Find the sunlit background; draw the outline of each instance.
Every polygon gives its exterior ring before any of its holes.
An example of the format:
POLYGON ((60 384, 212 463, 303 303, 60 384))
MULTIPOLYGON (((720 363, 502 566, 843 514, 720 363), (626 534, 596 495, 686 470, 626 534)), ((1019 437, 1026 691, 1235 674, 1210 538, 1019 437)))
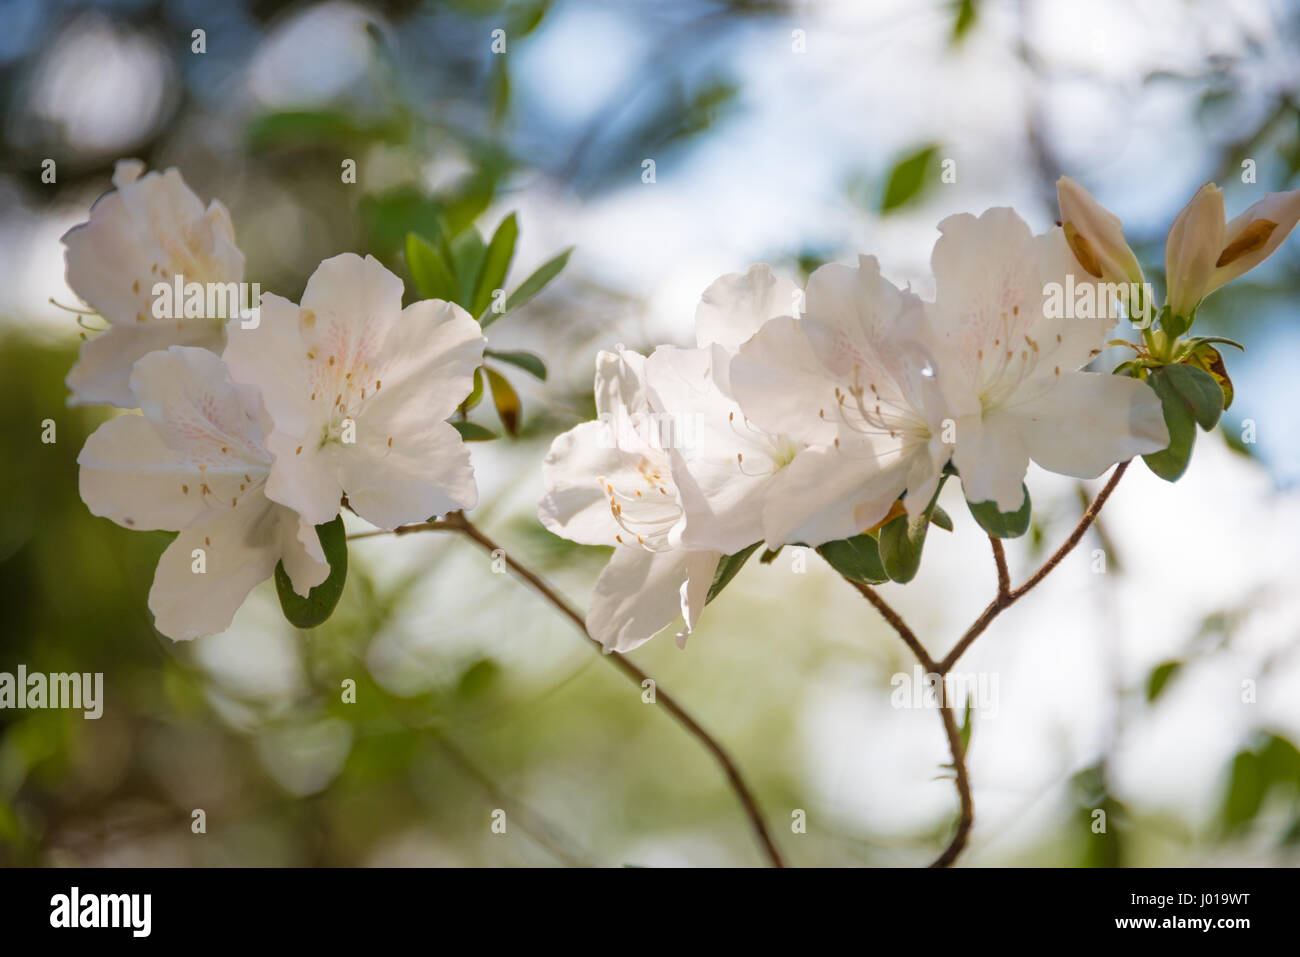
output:
MULTIPOLYGON (((517 210, 521 231, 511 285, 566 246, 577 247, 564 274, 538 298, 488 331, 492 349, 531 349, 547 361, 547 382, 512 371, 523 405, 522 433, 472 446, 483 502, 473 519, 582 607, 606 555, 552 538, 536 521, 540 461, 552 436, 591 415, 592 358, 599 348, 691 342, 694 304, 710 280, 762 260, 789 274, 874 252, 888 277, 929 294, 928 257, 942 216, 1011 204, 1038 230, 1055 220, 1055 177, 1068 172, 1120 214, 1149 274, 1161 282, 1164 229, 1202 181, 1219 182, 1232 215, 1267 191, 1300 186, 1300 3, 1174 0, 726 2, 171 2, 0 2, 0 621, 0 671, 103 671, 107 701, 100 721, 61 711, 0 711, 0 862, 12 864, 399 865, 751 865, 763 862, 736 801, 709 755, 546 604, 465 539, 436 534, 357 540, 341 610, 311 633, 286 625, 269 583, 256 590, 227 633, 180 646, 154 632, 145 599, 165 535, 128 531, 90 515, 77 497, 76 453, 106 410, 67 409, 64 382, 82 330, 71 312, 59 238, 106 188, 117 157, 179 168, 197 194, 229 206, 251 281, 295 299, 319 260, 343 251, 372 252, 405 277, 405 233, 494 226, 517 210), (57 443, 39 441, 45 418, 57 421, 57 443), (357 682, 357 704, 340 700, 343 680, 357 682), (493 810, 507 811, 507 833, 492 833, 493 810), (356 184, 341 180, 344 159, 357 161, 356 184), (193 810, 204 809, 207 833, 191 832, 193 810)), ((1199 322, 1248 346, 1226 356, 1237 398, 1175 486, 1135 464, 1080 549, 976 643, 961 669, 996 684, 996 698, 973 713, 969 757, 977 818, 965 864, 1300 864, 1300 543, 1300 238, 1263 266, 1210 301, 1199 322)), ((664 636, 631 655, 718 737, 748 776, 783 852, 794 865, 921 864, 952 832, 956 806, 943 731, 932 709, 891 706, 891 678, 914 663, 876 613, 817 558, 786 551, 766 566, 753 561, 710 609, 684 652, 664 636)), ((938 656, 994 594, 988 545, 951 486, 943 498, 957 531, 932 533, 918 579, 882 589, 938 656)), ((1032 471, 1032 533, 1008 545, 1017 581, 1066 535, 1096 487, 1032 471)), ((472 418, 501 434, 489 402, 472 418)))

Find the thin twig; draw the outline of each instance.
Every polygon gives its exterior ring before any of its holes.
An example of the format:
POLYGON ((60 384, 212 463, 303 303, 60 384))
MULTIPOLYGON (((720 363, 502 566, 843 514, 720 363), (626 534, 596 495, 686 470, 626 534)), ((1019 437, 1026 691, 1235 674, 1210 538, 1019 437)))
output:
POLYGON ((1035 573, 1020 586, 1001 594, 990 603, 939 664, 940 672, 946 674, 969 647, 1002 611, 1017 601, 1046 577, 1077 545, 1093 522, 1125 472, 1129 463, 1125 461, 1117 466, 1106 484, 1086 511, 1080 521, 1062 545, 1042 565, 1035 573))
POLYGON ((582 859, 565 849, 565 845, 573 843, 567 838, 559 834, 556 828, 524 804, 504 793, 495 782, 476 766, 465 753, 441 735, 435 735, 435 742, 442 753, 472 779, 499 805, 510 808, 520 827, 535 843, 570 867, 586 866, 582 859))
POLYGON ((862 594, 891 626, 912 651, 928 673, 937 672, 938 666, 898 613, 869 585, 846 577, 845 580, 862 594))
MULTIPOLYGON (((399 535, 427 531, 455 531, 465 536, 490 553, 500 552, 509 568, 572 622, 592 646, 640 687, 652 679, 626 656, 618 652, 608 652, 588 631, 584 616, 539 576, 521 563, 483 532, 461 513, 451 513, 444 520, 400 526, 390 533, 399 535)), ((710 752, 722 769, 732 790, 736 795, 770 864, 775 867, 784 867, 783 859, 768 830, 753 793, 736 765, 727 752, 658 682, 654 682, 656 701, 710 752)), ((384 531, 358 533, 348 537, 353 539, 389 533, 384 531)))
POLYGON ((965 846, 974 818, 973 798, 965 758, 965 750, 952 708, 946 703, 941 701, 939 711, 952 756, 955 775, 955 785, 959 798, 960 812, 955 833, 946 848, 931 864, 930 868, 945 868, 951 866, 965 846))
MULTIPOLYGON (((1005 553, 1000 539, 990 536, 998 580, 998 594, 941 661, 935 662, 900 615, 871 586, 844 578, 872 604, 916 656, 928 673, 937 676, 941 684, 961 656, 1003 610, 1016 602, 1041 581, 1074 549, 1095 520, 1129 465, 1127 461, 1119 464, 1063 544, 1019 587, 1012 589, 1005 553)), ((960 811, 956 832, 945 849, 930 866, 946 867, 951 865, 964 848, 974 819, 973 800, 960 732, 950 706, 942 700, 939 709, 953 761, 960 811)))
POLYGON ((993 552, 998 578, 998 598, 1004 598, 1010 594, 1010 577, 1004 549, 1001 540, 994 536, 990 536, 989 540, 993 552))

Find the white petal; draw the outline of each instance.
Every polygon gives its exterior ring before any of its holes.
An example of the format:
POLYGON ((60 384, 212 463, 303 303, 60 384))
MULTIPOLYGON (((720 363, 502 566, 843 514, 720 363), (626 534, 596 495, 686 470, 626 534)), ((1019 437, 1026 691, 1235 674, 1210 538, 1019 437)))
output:
POLYGON ((400 406, 418 407, 423 418, 443 420, 452 415, 472 390, 474 370, 481 364, 485 342, 480 325, 461 306, 436 300, 415 302, 402 311, 400 322, 389 333, 376 363, 383 371, 379 389, 366 402, 367 413, 376 416, 388 415, 400 406))
POLYGON ((280 558, 295 592, 303 597, 307 597, 311 589, 325 581, 330 571, 318 534, 314 526, 289 509, 277 506, 276 510, 279 523, 278 545, 280 558))
POLYGON ((296 436, 304 436, 326 421, 333 397, 318 393, 313 401, 312 362, 307 358, 312 346, 305 341, 301 330, 302 318, 300 308, 291 301, 267 292, 260 299, 260 321, 255 327, 245 328, 239 323, 230 323, 227 330, 227 344, 222 355, 235 381, 257 385, 277 431, 296 436))
POLYGON ((278 509, 261 497, 242 506, 222 512, 216 518, 183 530, 161 556, 149 597, 149 609, 154 613, 157 630, 174 640, 189 640, 225 631, 251 589, 271 576, 279 557, 279 530, 278 509), (195 550, 202 550, 205 572, 195 573, 195 550))
POLYGON ((768 264, 754 264, 743 274, 727 274, 714 281, 703 294, 695 315, 697 345, 703 347, 717 344, 732 352, 757 331, 767 319, 782 315, 796 316, 800 289, 788 278, 775 276, 768 264))
POLYGON ((265 443, 273 461, 264 492, 268 498, 300 514, 309 524, 318 525, 331 521, 339 512, 344 491, 338 443, 319 444, 299 439, 286 433, 274 431, 265 443))
POLYGON ((674 445, 670 457, 673 475, 686 520, 674 544, 732 553, 762 539, 761 501, 768 482, 794 451, 782 443, 747 423, 737 403, 723 395, 713 378, 714 359, 725 358, 717 349, 685 350, 663 345, 648 358, 645 365, 646 385, 654 406, 669 417, 674 445))
POLYGON ((808 444, 830 444, 837 434, 837 401, 834 380, 816 355, 798 320, 790 317, 779 317, 769 321, 742 346, 730 366, 729 376, 731 389, 747 418, 764 431, 774 435, 785 435, 808 444))
POLYGON ((651 552, 636 547, 622 546, 616 548, 610 561, 599 577, 592 595, 586 619, 588 630, 608 651, 626 652, 644 643, 676 620, 681 614, 683 601, 682 590, 688 579, 689 553, 685 551, 651 552))
POLYGON ((1061 176, 1057 183, 1058 199, 1062 221, 1074 236, 1082 238, 1086 245, 1077 261, 1082 264, 1086 258, 1102 275, 1089 270, 1093 278, 1100 278, 1107 282, 1125 283, 1142 281, 1142 273, 1136 257, 1125 239, 1120 219, 1104 207, 1085 189, 1069 177, 1061 176))
POLYGON ((1023 422, 1021 430, 1026 448, 1034 461, 1048 470, 1080 478, 1094 478, 1114 464, 1167 448, 1169 437, 1158 395, 1144 382, 1124 376, 1076 372, 1062 375, 1058 386, 1019 413, 1023 422))
POLYGON ((132 325, 113 325, 81 343, 79 357, 65 380, 71 392, 68 405, 106 403, 122 408, 134 408, 135 404, 130 388, 130 376, 134 364, 146 354, 176 345, 200 347, 219 353, 223 345, 225 324, 207 319, 178 320, 150 320, 132 325))
POLYGON ((200 479, 188 455, 167 446, 152 423, 139 415, 125 414, 103 423, 87 440, 78 457, 80 495, 92 514, 108 518, 123 526, 140 530, 176 530, 184 527, 209 510, 210 502, 200 491, 200 479))
POLYGON ((403 285, 401 280, 372 256, 361 257, 353 253, 344 253, 321 262, 309 279, 299 304, 315 318, 302 326, 305 341, 337 355, 339 362, 345 362, 354 356, 371 354, 378 350, 402 314, 403 285))
POLYGON ((477 492, 469 452, 458 431, 445 421, 427 419, 418 405, 406 405, 397 416, 382 416, 372 423, 370 408, 364 409, 356 421, 356 442, 342 446, 338 456, 342 471, 342 481, 350 505, 357 514, 381 528, 391 529, 403 524, 426 521, 433 516, 477 505, 477 492))
POLYGON ((681 612, 686 627, 676 637, 678 646, 684 648, 686 640, 696 627, 706 604, 708 593, 714 580, 718 564, 724 554, 714 551, 687 551, 686 580, 680 588, 681 612))
POLYGON ((898 446, 885 452, 863 441, 850 444, 841 443, 841 447, 810 448, 803 451, 774 479, 766 497, 763 515, 765 538, 769 547, 795 543, 813 546, 857 535, 872 527, 888 514, 895 501, 905 489, 911 463, 898 446))
POLYGON ((1019 432, 1016 417, 1002 412, 992 412, 985 415, 982 421, 975 417, 959 420, 956 424, 957 441, 952 461, 960 472, 965 496, 970 503, 994 502, 1001 512, 1014 512, 1020 508, 1024 500, 1022 484, 1029 465, 1029 456, 1019 432))
POLYGON ((1202 186, 1175 219, 1168 233, 1165 250, 1166 262, 1167 302, 1174 316, 1189 316, 1206 293, 1215 262, 1225 245, 1225 219, 1223 192, 1212 183, 1202 186))
POLYGON ((643 411, 648 407, 643 386, 643 370, 645 358, 638 353, 621 347, 615 352, 603 351, 597 354, 594 393, 598 417, 613 417, 643 411))
POLYGON ((622 530, 611 514, 609 499, 599 480, 625 467, 625 456, 614 447, 612 430, 604 422, 585 422, 556 437, 543 462, 542 471, 546 492, 538 507, 539 520, 552 533, 580 544, 593 545, 615 545, 617 536, 622 530))
POLYGON ((1300 219, 1300 189, 1291 191, 1267 194, 1227 224, 1224 237, 1225 247, 1220 258, 1229 260, 1213 270, 1206 288, 1206 294, 1258 265, 1275 251, 1293 230, 1300 219), (1277 224, 1268 232, 1266 240, 1258 245, 1249 243, 1249 250, 1233 257, 1232 244, 1243 239, 1245 230, 1260 221, 1277 224))
POLYGON ((87 442, 80 455, 82 495, 92 511, 130 527, 179 529, 210 509, 224 509, 255 492, 266 475, 269 461, 262 447, 257 396, 232 384, 222 360, 207 350, 175 346, 168 350, 152 352, 137 362, 131 379, 132 403, 141 407, 141 416, 121 416, 102 425, 87 442))

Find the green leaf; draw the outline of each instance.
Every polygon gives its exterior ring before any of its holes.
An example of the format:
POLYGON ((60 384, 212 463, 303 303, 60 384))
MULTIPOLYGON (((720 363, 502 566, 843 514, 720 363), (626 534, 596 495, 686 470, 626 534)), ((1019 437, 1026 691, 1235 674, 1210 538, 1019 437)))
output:
POLYGON ((816 549, 819 555, 839 573, 850 580, 868 584, 878 584, 889 580, 889 576, 882 561, 876 536, 869 534, 861 534, 851 538, 824 543, 816 549))
POLYGON ((956 43, 960 42, 974 25, 976 17, 976 5, 974 0, 957 0, 955 5, 957 10, 952 33, 952 41, 956 43))
POLYGON ((713 581, 706 596, 706 605, 714 600, 717 596, 731 581, 741 569, 749 558, 761 543, 757 542, 736 553, 721 558, 716 568, 713 581))
POLYGON ((1176 660, 1171 660, 1162 663, 1152 670, 1148 678, 1146 695, 1148 703, 1154 702, 1164 689, 1168 682, 1181 667, 1183 662, 1176 660))
POLYGON ((475 291, 470 310, 471 314, 482 321, 493 300, 493 291, 502 288, 513 256, 518 235, 517 216, 512 212, 500 223, 488 245, 475 284, 475 291))
POLYGON ((1152 374, 1152 379, 1163 378, 1166 383, 1188 407, 1197 423, 1207 432, 1215 428, 1223 409, 1224 393, 1212 374, 1203 369, 1188 365, 1168 365, 1152 374))
POLYGON ((1226 411, 1231 405, 1235 395, 1233 383, 1228 375, 1221 353, 1212 345, 1207 342, 1202 342, 1190 353, 1189 362, 1196 368, 1201 369, 1211 376, 1219 386, 1222 393, 1222 410, 1226 411))
POLYGON ((485 390, 484 373, 483 367, 480 367, 475 370, 471 391, 461 406, 461 409, 466 412, 470 411, 478 405, 482 398, 485 390))
POLYGON ((927 178, 930 165, 937 152, 937 146, 929 145, 905 157, 896 164, 890 173, 879 209, 880 213, 888 213, 918 199, 928 184, 927 178))
POLYGON ((408 266, 422 298, 456 302, 459 297, 458 286, 443 256, 434 245, 415 233, 408 233, 406 240, 406 255, 408 266))
POLYGON ((913 519, 906 512, 887 522, 880 529, 878 539, 879 552, 885 572, 894 582, 905 583, 911 580, 917 572, 928 528, 932 521, 937 505, 938 498, 948 477, 946 472, 940 479, 935 491, 924 510, 913 519))
POLYGON ((524 351, 505 351, 485 350, 485 355, 496 360, 514 365, 525 370, 540 380, 545 380, 547 376, 547 371, 544 361, 538 356, 532 353, 524 351))
POLYGON ((995 503, 991 501, 976 503, 967 503, 972 515, 988 535, 999 538, 1011 538, 1020 537, 1030 526, 1031 504, 1028 489, 1022 484, 1024 498, 1020 507, 1014 512, 999 512, 995 503))
MULTIPOLYGON (((573 250, 571 246, 535 270, 508 298, 506 304, 506 311, 510 312, 516 310, 530 300, 555 278, 564 269, 573 250)), ((487 326, 498 317, 494 315, 484 319, 483 325, 487 326)))
POLYGON ((348 561, 346 534, 342 517, 338 515, 330 522, 316 526, 316 531, 330 569, 327 579, 310 590, 306 597, 296 594, 282 561, 277 564, 274 577, 277 592, 284 615, 289 622, 299 629, 314 628, 325 622, 333 612, 341 596, 346 578, 348 561))
POLYGON ((914 578, 918 570, 929 521, 925 514, 914 519, 902 514, 882 527, 879 534, 879 548, 884 568, 890 579, 904 584, 914 578))
POLYGON ((932 509, 930 518, 931 523, 950 533, 954 531, 954 524, 950 515, 941 507, 936 504, 932 509))
POLYGON ((465 421, 454 421, 450 423, 461 435, 464 441, 490 441, 499 437, 496 433, 476 423, 465 421))
POLYGON ((974 695, 972 694, 967 697, 965 705, 963 720, 959 728, 963 756, 968 755, 970 742, 973 732, 973 707, 974 695))
MULTIPOLYGON (((1189 463, 1196 439, 1196 421, 1191 407, 1171 380, 1167 370, 1175 367, 1166 366, 1154 371, 1146 380, 1160 398, 1164 417, 1170 437, 1170 444, 1162 451, 1145 455, 1143 459, 1154 474, 1167 481, 1174 482, 1184 473, 1189 463)), ((1206 377, 1221 400, 1223 392, 1207 373, 1200 373, 1206 377)))
POLYGON ((1242 750, 1233 759, 1229 776, 1229 784, 1221 812, 1225 830, 1232 832, 1241 830, 1255 818, 1263 803, 1265 787, 1262 778, 1259 755, 1249 750, 1242 750))
POLYGON ((485 370, 493 402, 506 432, 512 437, 517 437, 521 410, 521 401, 513 386, 499 373, 491 369, 485 370))
POLYGON ((487 248, 477 228, 471 225, 458 235, 451 243, 450 248, 460 295, 457 301, 462 305, 472 302, 478 275, 487 248))

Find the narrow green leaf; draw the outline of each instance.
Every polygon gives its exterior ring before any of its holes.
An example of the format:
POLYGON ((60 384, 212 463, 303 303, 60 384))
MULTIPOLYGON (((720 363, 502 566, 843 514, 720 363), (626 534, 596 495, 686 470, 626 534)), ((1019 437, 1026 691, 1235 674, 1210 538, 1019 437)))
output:
MULTIPOLYGON (((530 300, 551 282, 565 267, 573 250, 572 246, 542 265, 529 276, 508 298, 506 304, 506 311, 510 312, 516 310, 530 300)), ((493 315, 484 320, 483 325, 487 325, 497 317, 493 315)))
POLYGON ((477 228, 470 225, 451 242, 450 248, 460 295, 458 302, 462 305, 472 302, 478 275, 486 250, 486 246, 477 228))
POLYGON ((532 353, 524 351, 506 351, 486 350, 485 355, 496 360, 514 365, 525 370, 540 380, 545 380, 547 376, 547 371, 544 361, 538 356, 532 353))
POLYGON ((954 22, 951 38, 954 43, 960 42, 974 25, 976 18, 976 7, 975 0, 957 0, 956 5, 957 12, 954 22))
POLYGON ((931 163, 937 153, 937 146, 929 145, 901 159, 891 170, 878 212, 888 213, 918 199, 929 184, 927 179, 931 163))
POLYGON ((963 720, 959 728, 963 756, 969 753, 969 747, 973 731, 973 709, 974 695, 970 694, 966 699, 963 720))
POLYGON ((761 543, 757 542, 736 553, 721 558, 716 568, 713 581, 706 596, 706 605, 714 600, 717 596, 731 581, 741 569, 749 558, 761 543))
POLYGON ((1152 670, 1148 678, 1147 687, 1147 699, 1148 703, 1154 702, 1163 691, 1168 682, 1181 667, 1183 662, 1176 660, 1170 660, 1162 663, 1152 670))
POLYGON ((459 431, 464 441, 490 441, 499 437, 496 433, 476 423, 465 421, 454 421, 449 423, 459 431))
POLYGON ((460 298, 457 284, 443 256, 434 245, 415 233, 408 233, 406 240, 406 258, 413 279, 422 298, 455 302, 460 298))
POLYGON ((499 373, 491 369, 485 369, 489 387, 496 410, 507 433, 512 437, 517 437, 521 410, 521 401, 513 386, 499 373))
POLYGON ((277 563, 274 576, 276 589, 285 618, 297 628, 304 629, 316 627, 325 622, 333 612, 341 596, 346 579, 348 560, 346 534, 342 517, 338 515, 330 522, 316 526, 316 531, 330 569, 325 581, 311 589, 305 598, 296 593, 282 562, 277 563))
POLYGON ((851 538, 824 543, 815 550, 839 573, 851 580, 867 584, 878 584, 889 580, 889 576, 882 561, 876 536, 869 534, 861 534, 851 538))
POLYGON ((476 407, 482 399, 485 390, 484 371, 483 367, 479 367, 475 371, 473 379, 471 391, 461 406, 461 409, 467 412, 476 407))
POLYGON ((514 252, 518 234, 517 216, 511 212, 498 226, 488 245, 479 270, 475 285, 475 290, 470 313, 481 321, 493 301, 493 291, 503 287, 514 252))
POLYGON ((931 511, 930 522, 946 531, 950 532, 954 532, 954 524, 950 515, 941 507, 936 504, 931 511))
POLYGON ((1028 489, 1021 483, 1024 496, 1021 506, 1014 512, 999 512, 995 503, 991 501, 976 503, 967 502, 972 515, 988 535, 999 538, 1015 538, 1025 533, 1030 526, 1031 504, 1028 489))

